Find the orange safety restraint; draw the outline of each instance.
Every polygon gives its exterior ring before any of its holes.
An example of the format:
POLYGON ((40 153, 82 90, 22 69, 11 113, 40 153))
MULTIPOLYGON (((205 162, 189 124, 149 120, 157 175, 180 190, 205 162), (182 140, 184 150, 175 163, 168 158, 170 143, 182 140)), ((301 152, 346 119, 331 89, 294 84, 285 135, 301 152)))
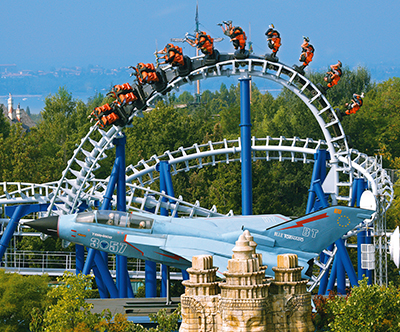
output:
POLYGON ((103 105, 95 108, 91 115, 98 119, 98 124, 102 127, 104 128, 105 126, 110 124, 114 122, 119 119, 118 115, 113 112, 113 107, 109 104, 107 103, 103 105))
POLYGON ((182 50, 183 49, 179 47, 172 44, 167 44, 167 45, 164 49, 165 53, 166 53, 165 57, 165 61, 173 66, 184 66, 184 60, 182 50))
POLYGON ((307 66, 312 60, 314 55, 314 51, 315 51, 313 46, 309 44, 306 41, 301 45, 303 53, 300 56, 299 62, 300 61, 302 61, 304 66, 307 66))
POLYGON ((196 36, 196 43, 201 51, 205 54, 208 55, 212 55, 213 53, 213 43, 214 39, 209 36, 211 35, 207 35, 204 31, 200 31, 196 36))
POLYGON ((118 104, 121 105, 128 104, 132 102, 137 100, 138 98, 134 93, 132 88, 129 83, 124 83, 126 84, 119 85, 115 85, 109 95, 113 95, 116 99, 118 104))
POLYGON ((272 51, 274 53, 276 53, 279 49, 281 45, 281 40, 279 32, 277 30, 269 29, 268 33, 267 31, 267 36, 273 46, 272 51))
POLYGON ((234 27, 230 29, 229 37, 230 37, 235 49, 239 48, 243 50, 245 47, 247 38, 244 31, 243 31, 241 27, 234 27))
POLYGON ((360 95, 354 94, 353 95, 352 104, 348 106, 348 108, 345 113, 348 115, 353 114, 355 114, 360 108, 363 104, 363 100, 360 95))
POLYGON ((150 63, 146 64, 140 62, 137 66, 138 80, 140 84, 149 83, 149 84, 154 83, 159 81, 154 65, 155 64, 150 63))
POLYGON ((117 113, 114 112, 116 105, 122 106, 130 103, 138 99, 129 83, 125 83, 121 85, 115 85, 108 95, 114 97, 115 101, 111 103, 111 105, 107 103, 101 106, 95 108, 91 115, 95 116, 99 120, 98 122, 101 127, 104 127, 115 122, 120 118, 117 113))
POLYGON ((339 79, 340 81, 341 76, 333 72, 329 72, 328 74, 330 74, 330 75, 327 86, 330 88, 338 84, 339 79))
POLYGON ((338 82, 340 79, 342 75, 342 72, 337 63, 336 65, 332 65, 330 66, 332 70, 333 71, 328 72, 326 77, 323 79, 328 82, 327 87, 330 88, 338 84, 338 82))
POLYGON ((101 121, 98 123, 103 127, 104 127, 113 123, 119 119, 119 116, 115 113, 111 113, 111 114, 104 116, 101 117, 101 121))

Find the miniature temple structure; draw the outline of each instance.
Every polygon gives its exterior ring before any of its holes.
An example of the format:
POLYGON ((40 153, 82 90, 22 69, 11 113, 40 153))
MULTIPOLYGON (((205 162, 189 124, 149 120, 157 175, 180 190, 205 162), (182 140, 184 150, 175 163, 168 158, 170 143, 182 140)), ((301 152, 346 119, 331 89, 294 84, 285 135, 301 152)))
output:
POLYGON ((298 266, 297 256, 293 254, 278 255, 277 267, 273 268, 275 278, 265 279, 265 272, 266 267, 262 265, 262 256, 256 253, 256 244, 249 232, 245 231, 239 237, 233 250, 232 258, 228 262, 228 271, 224 271, 225 280, 218 282, 216 275, 218 268, 213 266, 213 260, 211 255, 193 256, 192 267, 187 270, 189 274, 189 280, 184 281, 185 293, 181 296, 182 322, 179 332, 205 331, 209 332, 250 331, 315 331, 311 318, 311 294, 307 292, 306 287, 307 280, 301 280, 301 273, 302 267, 298 266))

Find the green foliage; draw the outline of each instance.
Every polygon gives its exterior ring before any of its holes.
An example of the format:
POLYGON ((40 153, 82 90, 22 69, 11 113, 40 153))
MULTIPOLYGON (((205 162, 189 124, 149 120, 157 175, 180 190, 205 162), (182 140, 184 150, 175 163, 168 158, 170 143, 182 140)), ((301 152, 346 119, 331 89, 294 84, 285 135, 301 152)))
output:
MULTIPOLYGON (((142 159, 147 160, 166 151, 174 151, 181 147, 189 147, 196 143, 217 142, 225 139, 237 139, 240 135, 240 90, 238 85, 226 86, 222 84, 218 91, 203 91, 200 104, 191 103, 195 100, 188 91, 177 97, 173 94, 168 95, 168 101, 159 102, 153 111, 144 114, 144 119, 134 118, 131 127, 124 129, 127 137, 126 162, 134 165, 142 159), (185 108, 175 108, 174 104, 186 104, 185 108)), ((41 183, 59 179, 76 146, 86 134, 90 126, 87 116, 94 108, 108 101, 102 94, 97 94, 86 103, 73 99, 71 94, 63 87, 56 94, 48 96, 39 125, 27 134, 19 125, 12 125, 7 134, 0 135, 0 181, 17 181, 41 183)), ((345 133, 349 135, 354 148, 369 155, 382 154, 385 166, 400 169, 400 143, 398 139, 400 132, 400 78, 394 78, 378 84, 373 83, 367 68, 344 68, 344 74, 338 85, 328 90, 327 97, 334 107, 344 109, 344 104, 350 100, 353 93, 365 92, 364 105, 356 114, 344 117, 342 123, 345 133)), ((265 162, 260 160, 253 163, 253 210, 254 214, 279 212, 288 215, 299 215, 304 214, 313 165, 285 162, 265 162)), ((286 88, 275 98, 269 93, 262 94, 253 83, 252 88, 251 110, 252 134, 257 137, 278 136, 323 139, 322 133, 312 114, 300 99, 286 88)), ((232 209, 236 215, 241 213, 241 168, 239 162, 231 162, 180 173, 173 177, 174 192, 188 202, 199 201, 201 206, 211 208, 214 204, 220 213, 227 213, 232 209)), ((116 152, 112 149, 107 152, 108 157, 100 162, 101 168, 94 173, 97 178, 106 178, 110 173, 116 152)), ((388 214, 388 225, 396 226, 400 217, 400 200, 396 197, 393 207, 388 214)), ((53 245, 58 247, 59 243, 44 242, 42 247, 36 240, 24 240, 18 243, 24 248, 47 248, 53 245)), ((315 83, 323 83, 324 72, 311 72, 308 77, 315 83)), ((158 183, 151 185, 157 190, 158 183)), ((203 162, 212 160, 204 157, 203 162)))
MULTIPOLYGON (((171 280, 170 283, 170 296, 173 297, 177 297, 181 296, 184 292, 184 287, 182 284, 181 280, 171 280)), ((138 287, 137 291, 135 295, 136 298, 146 298, 145 285, 141 285, 143 286, 138 287)), ((160 294, 161 286, 161 281, 157 279, 156 290, 157 294, 160 294)))
POLYGON ((320 295, 314 296, 313 300, 315 307, 315 312, 312 312, 312 320, 317 332, 318 331, 325 331, 328 329, 328 325, 334 320, 334 317, 328 306, 330 302, 335 300, 335 295, 331 291, 328 297, 320 295))
POLYGON ((91 331, 100 322, 102 318, 100 314, 95 314, 90 311, 93 305, 85 301, 86 295, 91 288, 91 276, 80 275, 76 276, 69 272, 65 272, 63 277, 56 279, 62 284, 57 287, 53 287, 48 294, 48 298, 53 302, 44 312, 41 318, 37 310, 33 311, 33 320, 31 330, 33 325, 37 326, 36 322, 43 320, 41 326, 31 332, 49 331, 91 331))
POLYGON ((0 109, 0 137, 4 137, 5 139, 8 135, 10 130, 10 125, 8 121, 4 115, 3 113, 3 109, 1 107, 0 109))
POLYGON ((32 307, 41 308, 37 310, 43 310, 48 303, 46 296, 49 288, 48 285, 49 279, 45 276, 24 276, 12 273, 7 273, 3 270, 0 270, 0 331, 15 332, 24 332, 28 330, 31 318, 30 315, 32 307))
POLYGON ((318 331, 324 331, 328 329, 329 331, 352 332, 361 332, 380 331, 384 332, 395 331, 400 331, 400 317, 398 313, 400 309, 400 290, 390 283, 388 287, 376 285, 367 286, 367 278, 363 278, 358 287, 353 287, 350 294, 346 297, 332 296, 324 300, 318 297, 316 303, 317 309, 317 313, 314 317, 314 322, 318 331))
POLYGON ((180 303, 178 307, 172 314, 168 315, 165 308, 157 312, 157 314, 150 314, 149 317, 151 321, 157 323, 158 325, 155 329, 153 328, 149 329, 149 332, 168 332, 177 331, 178 329, 178 322, 181 317, 181 308, 180 303))
MULTIPOLYGON (((60 283, 60 285, 51 289, 46 296, 51 303, 47 308, 34 307, 31 311, 31 320, 29 327, 31 332, 71 331, 126 332, 130 331, 135 332, 145 331, 162 332, 176 331, 178 327, 178 321, 180 318, 180 307, 169 316, 164 309, 150 316, 151 321, 156 322, 158 326, 149 330, 140 325, 128 321, 126 315, 120 314, 112 315, 109 309, 104 310, 101 314, 91 313, 92 305, 84 300, 90 293, 92 282, 92 277, 81 275, 76 276, 71 273, 66 272, 62 277, 57 279, 60 283)), ((15 330, 3 330, 6 331, 22 331, 15 328, 15 330)))

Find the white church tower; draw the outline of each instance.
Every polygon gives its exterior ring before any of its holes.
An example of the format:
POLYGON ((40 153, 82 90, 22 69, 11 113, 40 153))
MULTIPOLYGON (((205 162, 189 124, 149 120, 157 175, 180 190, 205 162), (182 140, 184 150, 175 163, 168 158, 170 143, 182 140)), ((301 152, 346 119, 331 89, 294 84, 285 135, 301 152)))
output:
POLYGON ((11 121, 12 119, 13 121, 13 99, 11 93, 9 93, 8 104, 8 115, 11 121))

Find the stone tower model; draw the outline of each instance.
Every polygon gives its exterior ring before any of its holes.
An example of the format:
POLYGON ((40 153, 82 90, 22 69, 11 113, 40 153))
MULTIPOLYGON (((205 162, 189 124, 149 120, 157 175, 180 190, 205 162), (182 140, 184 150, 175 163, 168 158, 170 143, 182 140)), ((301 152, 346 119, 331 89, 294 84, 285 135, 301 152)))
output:
POLYGON ((206 332, 257 331, 315 331, 314 327, 311 321, 311 294, 307 293, 306 288, 307 281, 301 279, 301 271, 302 267, 298 267, 296 255, 287 254, 278 256, 278 267, 273 268, 276 275, 275 279, 265 279, 265 268, 262 264, 262 257, 255 252, 256 244, 249 232, 245 231, 239 238, 233 250, 233 256, 228 262, 228 271, 223 273, 226 279, 224 282, 216 282, 216 275, 217 268, 213 266, 212 256, 206 255, 194 256, 192 262, 192 268, 188 269, 189 280, 183 282, 185 293, 181 296, 182 322, 179 332, 187 332, 202 331, 206 332))

